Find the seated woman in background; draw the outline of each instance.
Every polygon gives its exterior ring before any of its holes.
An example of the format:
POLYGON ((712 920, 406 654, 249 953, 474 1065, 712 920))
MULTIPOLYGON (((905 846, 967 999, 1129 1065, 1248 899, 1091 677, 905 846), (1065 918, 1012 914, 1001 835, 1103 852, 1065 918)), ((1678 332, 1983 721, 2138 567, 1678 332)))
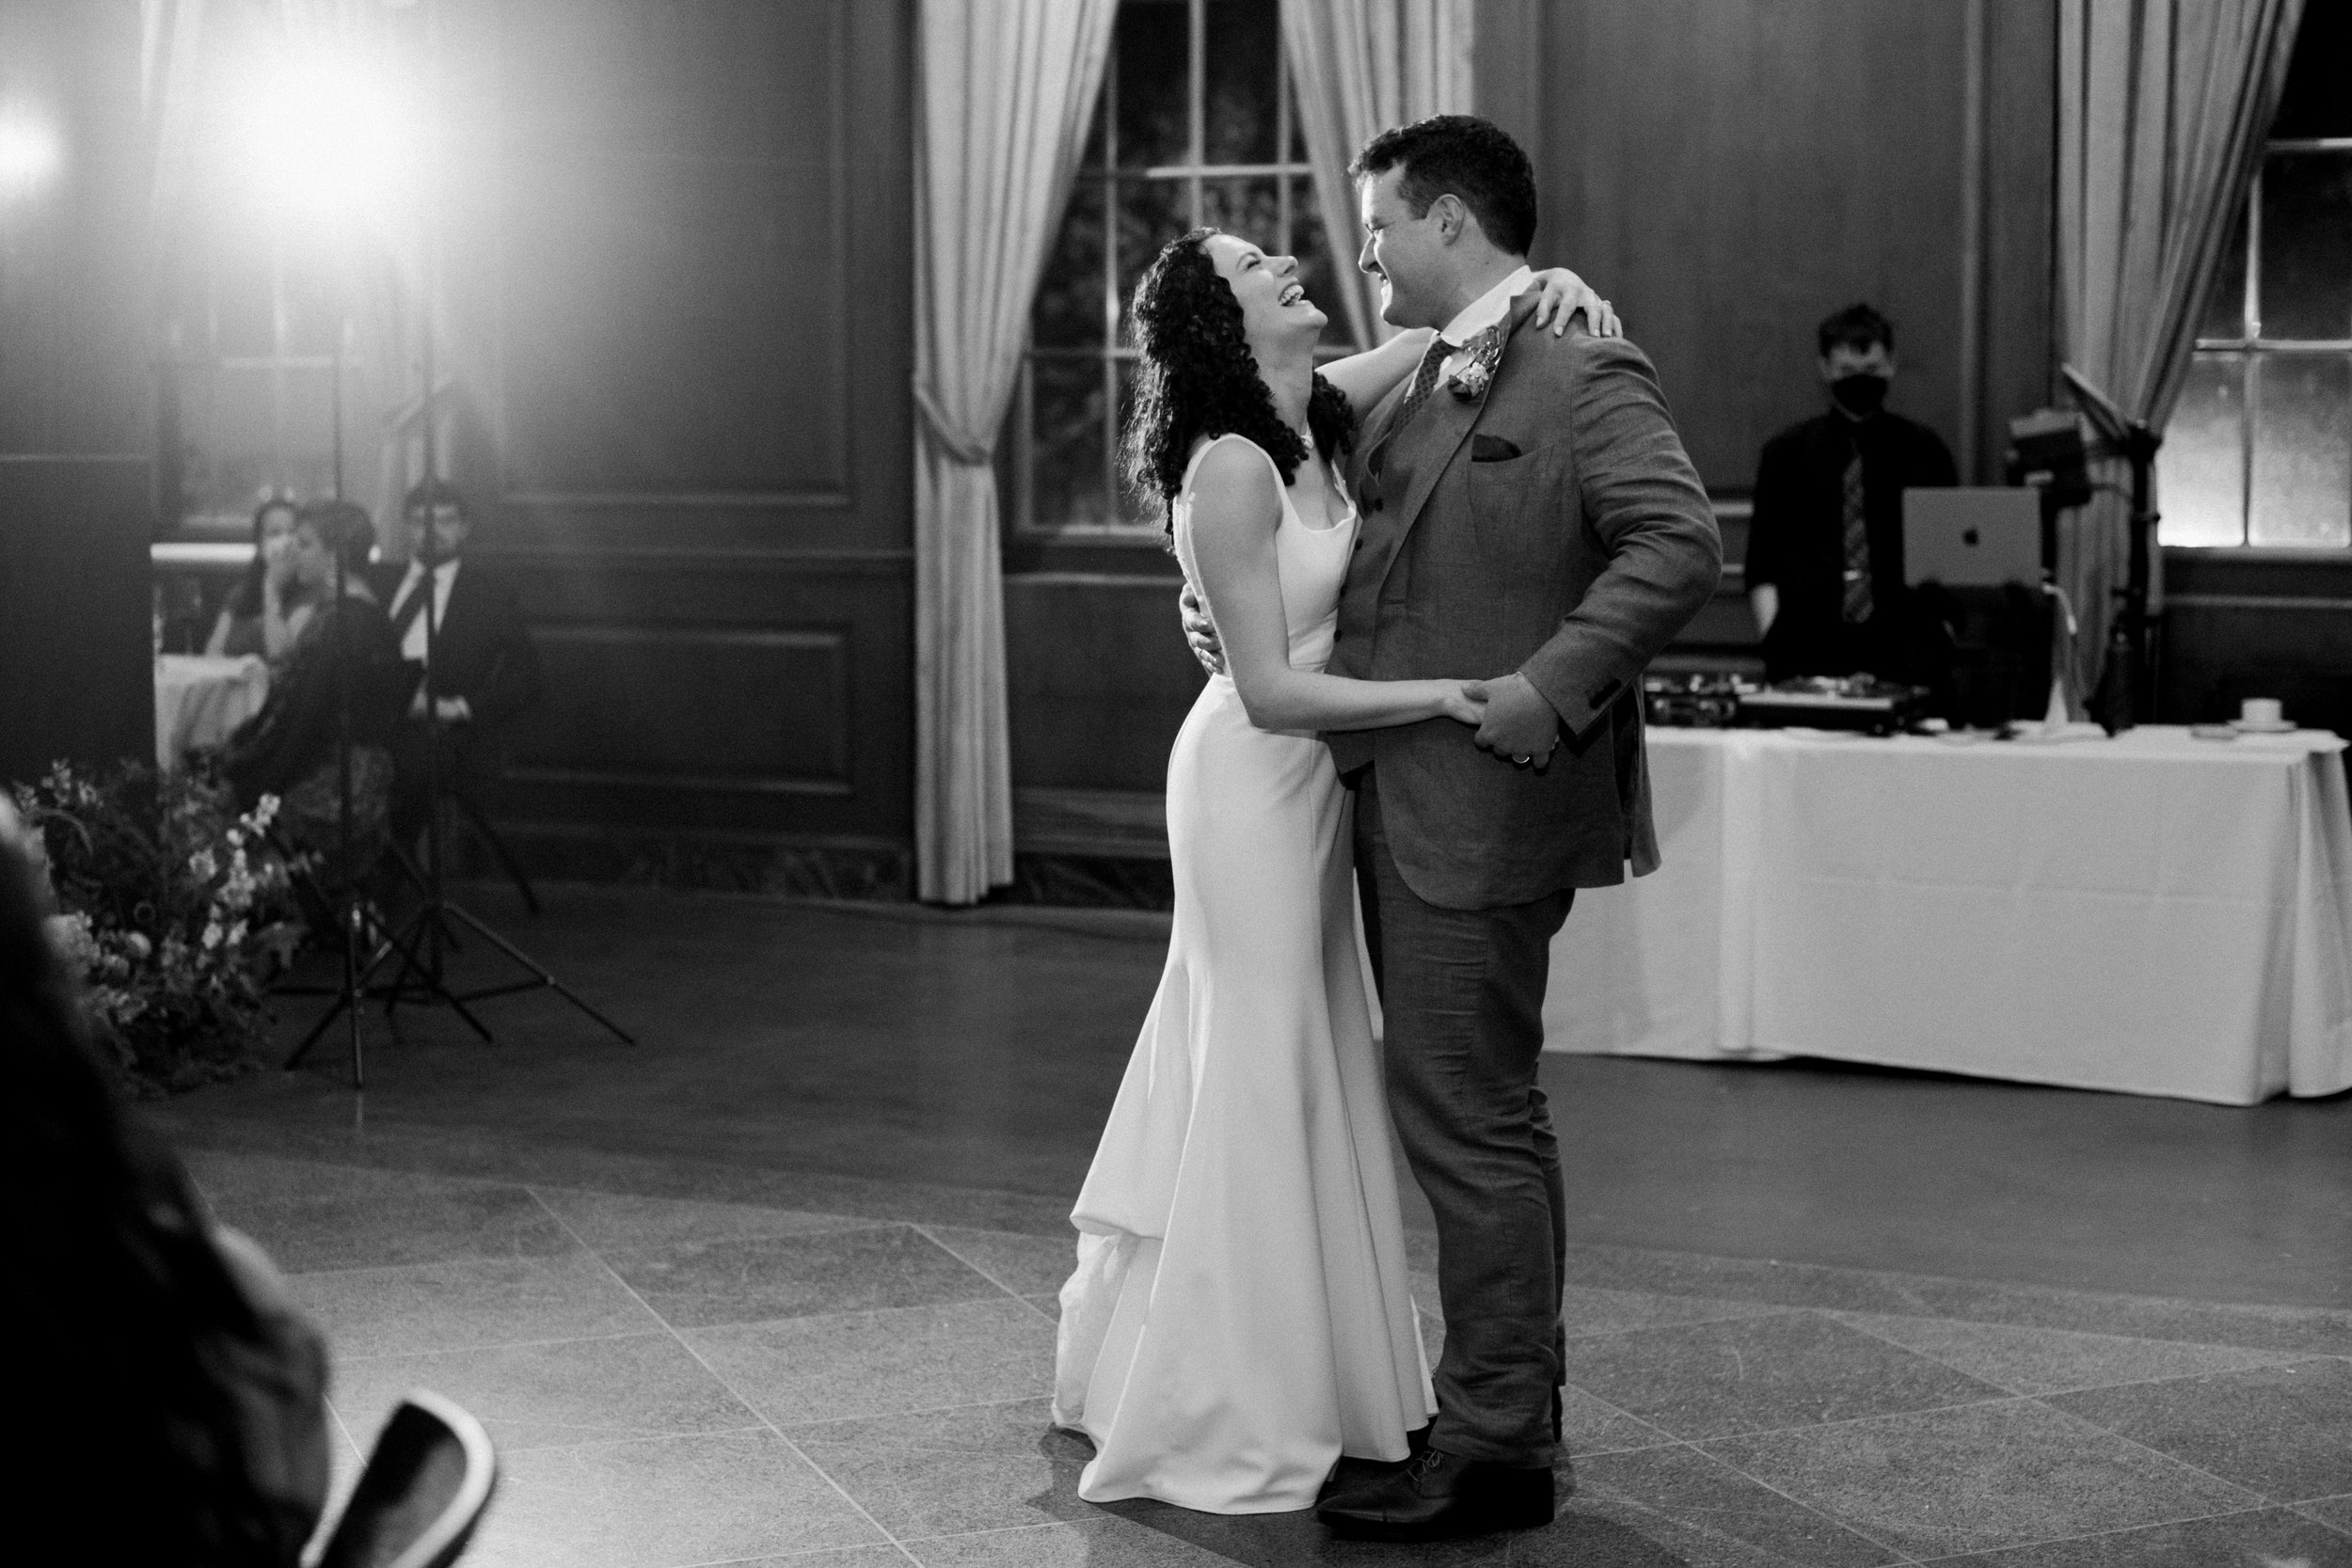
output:
POLYGON ((338 744, 346 692, 349 700, 354 843, 369 847, 384 835, 393 773, 389 747, 416 679, 364 573, 374 532, 365 511, 350 502, 329 501, 302 506, 286 549, 288 575, 321 606, 283 657, 262 709, 231 735, 217 762, 242 810, 250 809, 264 793, 280 797, 279 826, 300 846, 331 855, 340 844, 340 776, 338 744), (336 598, 339 563, 343 580, 343 597, 336 598))
POLYGON ((0 1099, 0 1176, 11 1262, 0 1290, 19 1338, 10 1376, 9 1418, 22 1442, 0 1484, 20 1531, 48 1518, 76 1562, 294 1566, 324 1512, 329 1481, 324 1341, 288 1299, 283 1283, 253 1243, 210 1224, 177 1159, 120 1106, 95 1056, 71 977, 43 927, 49 896, 37 854, 5 797, 0 797, 0 1063, 10 1087, 0 1099))
POLYGON ((293 500, 280 495, 264 499, 253 515, 254 558, 218 616, 204 651, 213 657, 253 655, 276 661, 291 647, 315 610, 317 598, 290 578, 285 548, 293 534, 298 509, 293 500))

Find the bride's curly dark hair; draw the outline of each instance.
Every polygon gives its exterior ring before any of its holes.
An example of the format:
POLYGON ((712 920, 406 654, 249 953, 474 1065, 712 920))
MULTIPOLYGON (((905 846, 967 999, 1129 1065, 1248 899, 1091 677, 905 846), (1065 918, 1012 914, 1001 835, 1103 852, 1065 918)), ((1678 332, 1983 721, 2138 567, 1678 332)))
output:
MULTIPOLYGON (((1167 244, 1143 275, 1131 302, 1133 334, 1143 357, 1135 400, 1121 437, 1120 477, 1139 496, 1157 497, 1168 527, 1172 531, 1172 503, 1181 488, 1191 448, 1199 438, 1234 433, 1255 442, 1273 458, 1286 486, 1294 483, 1297 467, 1308 458, 1306 445, 1279 416, 1246 338, 1243 309, 1204 246, 1216 229, 1200 227, 1167 244)), ((1307 414, 1316 451, 1326 461, 1353 449, 1355 416, 1345 396, 1318 372, 1314 377, 1307 414)))

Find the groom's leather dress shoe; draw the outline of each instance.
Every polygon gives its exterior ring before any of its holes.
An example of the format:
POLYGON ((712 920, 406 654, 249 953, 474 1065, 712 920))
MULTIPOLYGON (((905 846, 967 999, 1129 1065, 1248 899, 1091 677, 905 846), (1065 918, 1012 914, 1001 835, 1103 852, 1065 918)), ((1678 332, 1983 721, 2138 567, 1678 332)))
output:
POLYGON ((1382 1461, 1343 1455, 1319 1491, 1317 1506, 1344 1501, 1367 1488, 1379 1485, 1406 1468, 1427 1449, 1431 1427, 1427 1424, 1406 1432, 1408 1453, 1405 1460, 1382 1461))
POLYGON ((1554 1477, 1550 1468, 1523 1468, 1468 1459, 1431 1447, 1393 1474, 1359 1489, 1352 1489, 1317 1505, 1317 1520, 1338 1534, 1359 1539, 1410 1542, 1504 1529, 1535 1528, 1549 1523, 1555 1515, 1554 1477))

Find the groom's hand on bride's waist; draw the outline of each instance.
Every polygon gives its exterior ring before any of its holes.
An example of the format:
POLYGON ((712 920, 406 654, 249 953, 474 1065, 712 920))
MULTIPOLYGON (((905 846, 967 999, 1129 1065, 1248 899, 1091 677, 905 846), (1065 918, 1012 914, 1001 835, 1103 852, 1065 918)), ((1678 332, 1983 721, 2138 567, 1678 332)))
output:
POLYGON ((1180 615, 1184 634, 1197 657, 1208 673, 1214 676, 1226 673, 1220 641, 1204 606, 1188 581, 1180 594, 1180 615))
POLYGON ((1476 745, 1515 766, 1528 766, 1541 772, 1560 739, 1560 720, 1552 706, 1523 674, 1516 673, 1491 681, 1472 684, 1467 694, 1485 699, 1485 717, 1474 736, 1476 745))

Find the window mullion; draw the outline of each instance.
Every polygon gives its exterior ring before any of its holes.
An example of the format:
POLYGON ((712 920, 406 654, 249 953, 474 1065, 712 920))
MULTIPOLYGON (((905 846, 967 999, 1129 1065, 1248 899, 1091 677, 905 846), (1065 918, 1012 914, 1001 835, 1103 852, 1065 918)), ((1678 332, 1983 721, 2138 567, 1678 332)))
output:
POLYGON ((1205 163, 1205 109, 1206 0, 1190 0, 1188 10, 1187 74, 1188 187, 1191 227, 1199 228, 1205 222, 1202 169, 1205 163))

